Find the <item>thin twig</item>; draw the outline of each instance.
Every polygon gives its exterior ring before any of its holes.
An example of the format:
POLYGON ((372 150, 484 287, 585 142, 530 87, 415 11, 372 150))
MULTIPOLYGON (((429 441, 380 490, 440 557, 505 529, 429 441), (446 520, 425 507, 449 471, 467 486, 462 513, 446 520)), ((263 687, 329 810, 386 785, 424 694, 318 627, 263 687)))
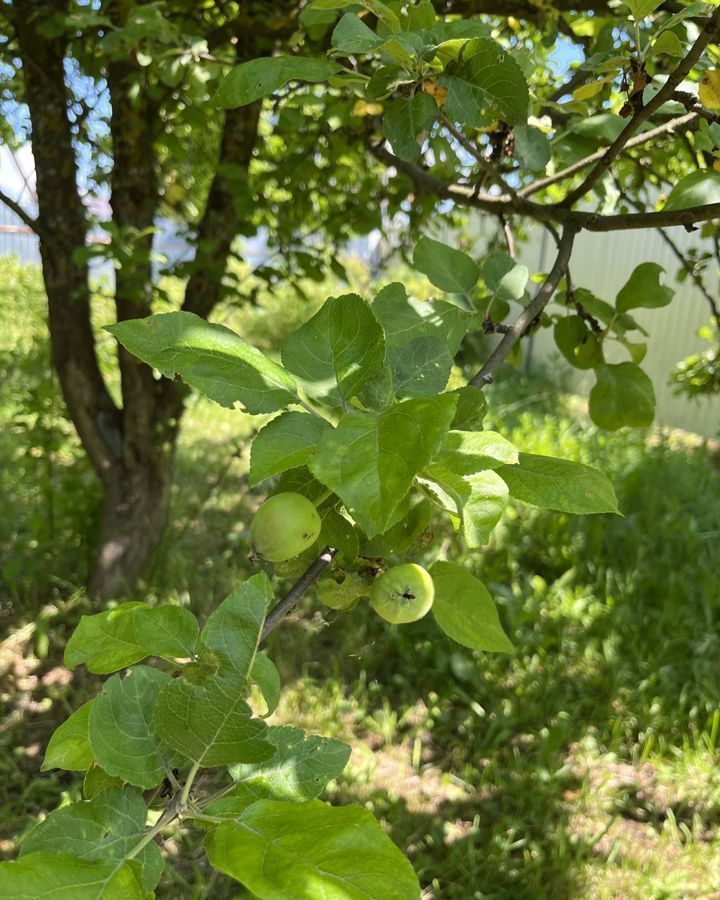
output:
POLYGON ((510 256, 514 261, 516 258, 516 251, 513 233, 507 220, 502 214, 499 218, 503 231, 509 257, 510 256))
POLYGON ((545 281, 527 307, 522 311, 509 330, 504 336, 480 371, 471 379, 470 384, 481 389, 492 381, 497 370, 512 348, 522 336, 530 325, 542 311, 550 300, 567 268, 577 230, 576 225, 568 224, 563 230, 555 262, 545 281))
POLYGON ((269 632, 275 628, 279 623, 295 606, 307 591, 322 574, 331 562, 337 552, 334 548, 326 547, 322 554, 318 557, 314 561, 297 581, 286 595, 276 605, 270 612, 266 618, 261 635, 261 640, 265 638, 269 632))
POLYGON ((565 197, 561 205, 569 208, 587 193, 601 178, 625 147, 631 137, 644 122, 671 97, 673 93, 701 56, 720 26, 720 9, 717 9, 709 19, 690 50, 668 77, 664 85, 648 103, 637 110, 615 141, 606 149, 601 158, 578 187, 565 197))
MULTIPOLYGON (((528 197, 547 187, 564 179, 601 160, 606 152, 604 148, 577 161, 559 172, 536 181, 517 192, 522 197, 528 197)), ((662 124, 627 141, 623 149, 628 149, 638 146, 692 122, 700 117, 697 112, 691 112, 662 124)))
POLYGON ((25 225, 37 234, 38 232, 38 221, 30 215, 15 201, 7 195, 4 191, 0 190, 0 201, 22 220, 25 225))
POLYGON ((446 129, 459 144, 477 161, 492 183, 499 187, 502 192, 514 197, 515 191, 505 181, 500 173, 493 164, 472 141, 463 134, 445 114, 441 114, 440 120, 446 129))

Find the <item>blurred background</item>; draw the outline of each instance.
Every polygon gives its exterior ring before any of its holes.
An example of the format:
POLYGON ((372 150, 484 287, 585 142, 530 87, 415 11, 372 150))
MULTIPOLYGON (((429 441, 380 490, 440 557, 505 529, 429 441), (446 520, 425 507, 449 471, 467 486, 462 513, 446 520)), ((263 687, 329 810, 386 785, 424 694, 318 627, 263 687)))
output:
MULTIPOLYGON (((353 744, 350 767, 330 789, 331 800, 367 804, 408 852, 429 898, 720 898, 720 772, 717 765, 720 737, 720 452, 716 441, 720 420, 717 399, 678 399, 667 382, 671 366, 701 343, 694 332, 708 316, 701 297, 686 282, 669 308, 653 312, 650 373, 659 398, 658 425, 649 431, 599 432, 586 418, 586 387, 574 381, 539 334, 516 368, 507 367, 490 392, 490 427, 500 430, 523 450, 591 463, 609 472, 625 516, 576 517, 512 505, 487 547, 466 553, 466 562, 492 587, 517 654, 492 656, 453 645, 425 620, 400 629, 387 626, 363 604, 344 615, 320 606, 312 597, 272 635, 270 649, 286 688, 275 722, 288 722, 353 744)), ((99 689, 98 680, 63 667, 63 646, 82 614, 95 610, 83 590, 97 536, 98 486, 66 415, 49 360, 45 302, 34 241, 5 215, 0 241, 0 669, 5 714, 0 729, 0 852, 13 858, 17 840, 45 810, 80 797, 80 784, 70 772, 40 773, 44 747, 55 726, 99 689)), ((242 415, 196 397, 191 402, 180 438, 170 526, 136 599, 188 605, 202 620, 248 572, 248 526, 263 495, 247 488, 248 440, 267 417, 242 415)), ((391 257, 378 271, 378 244, 368 240, 344 261, 349 284, 333 281, 258 289, 255 303, 239 309, 226 303, 215 316, 270 353, 330 295, 355 290, 370 298, 382 284, 400 276, 423 297, 424 282, 391 257)), ((676 268, 666 246, 634 248, 624 237, 580 249, 572 268, 577 284, 607 295, 620 287, 638 259, 659 259, 673 277, 676 268)), ((199 848, 180 834, 166 845, 170 862, 159 897, 232 898, 244 896, 230 880, 212 875, 199 848)), ((97 324, 112 320, 110 270, 97 270, 94 308, 97 324)), ((543 270, 543 247, 529 239, 522 247, 532 271, 543 270)), ((112 384, 114 341, 101 333, 99 354, 112 384)), ((161 232, 155 248, 168 258, 182 247, 161 232)), ((182 285, 168 278, 163 285, 170 300, 182 285)), ((464 349, 459 364, 478 357, 476 345, 464 349)))

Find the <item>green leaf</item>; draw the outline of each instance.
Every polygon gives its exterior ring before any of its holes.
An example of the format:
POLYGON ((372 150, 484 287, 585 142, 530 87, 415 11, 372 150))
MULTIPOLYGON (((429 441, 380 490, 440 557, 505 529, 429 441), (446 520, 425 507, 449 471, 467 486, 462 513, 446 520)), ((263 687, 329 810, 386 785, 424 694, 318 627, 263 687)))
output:
POLYGON ((655 38, 652 44, 652 55, 666 54, 678 58, 684 56, 685 51, 682 43, 676 34, 671 31, 666 31, 655 38))
POLYGON ((474 431, 481 429, 488 407, 484 392, 473 385, 466 385, 452 392, 458 399, 455 415, 452 422, 452 429, 474 431))
POLYGON ((370 52, 383 43, 384 39, 371 30, 355 13, 346 13, 342 17, 332 33, 331 44, 334 54, 339 55, 363 54, 370 52))
POLYGON ((405 97, 394 100, 386 104, 383 120, 384 135, 391 145, 395 154, 400 158, 409 162, 416 162, 420 155, 420 149, 425 137, 437 118, 438 110, 436 102, 429 94, 418 91, 411 97, 405 97))
POLYGON ((592 368, 603 363, 604 359, 601 345, 596 335, 588 329, 581 317, 573 315, 558 320, 554 328, 554 339, 558 348, 571 365, 579 369, 587 369, 592 368))
POLYGON ((617 295, 616 306, 619 313, 636 308, 659 308, 668 305, 674 297, 674 289, 660 284, 660 277, 665 271, 659 264, 652 262, 647 262, 637 265, 627 282, 617 295))
POLYGON ((625 426, 638 427, 647 427, 652 424, 655 413, 655 395, 652 382, 642 369, 630 361, 618 364, 608 364, 595 368, 596 382, 589 395, 589 411, 592 421, 600 427, 613 431, 625 426))
MULTIPOLYGON (((209 617, 200 637, 204 649, 197 674, 187 672, 187 677, 172 679, 160 692, 154 714, 154 727, 159 737, 174 750, 201 766, 220 766, 238 762, 253 762, 265 759, 272 753, 272 747, 264 740, 267 727, 263 721, 253 717, 246 699, 266 611, 272 596, 271 584, 264 572, 247 580, 222 603, 209 617), (207 669, 202 668, 203 659, 207 661, 207 669)), ((269 674, 258 669, 261 676, 269 674)))
POLYGON ((632 362, 638 365, 642 362, 647 352, 647 342, 632 342, 623 337, 618 338, 628 352, 632 362))
POLYGON ((597 297, 587 290, 580 288, 576 288, 574 292, 574 298, 577 303, 581 305, 584 310, 596 318, 605 325, 609 325, 616 317, 616 312, 613 306, 608 302, 597 297))
POLYGON ((148 656, 155 656, 171 659, 191 656, 197 643, 198 627, 196 620, 190 611, 180 607, 168 605, 151 608, 140 602, 128 602, 109 611, 90 616, 82 616, 79 624, 66 646, 64 657, 65 664, 72 669, 84 663, 89 671, 98 674, 106 674, 126 667, 148 656))
POLYGON ((317 82, 325 81, 339 70, 339 66, 326 59, 291 56, 276 56, 274 57, 263 57, 245 62, 234 68, 222 83, 216 95, 217 104, 225 108, 233 108, 247 105, 267 96, 285 85, 288 81, 317 82))
POLYGON ((365 86, 365 94, 368 100, 383 100, 390 96, 400 85, 412 83, 413 79, 400 65, 391 64, 377 68, 365 86))
POLYGON ((321 417, 294 411, 290 411, 282 414, 263 427, 252 442, 251 452, 249 482, 252 487, 272 476, 306 464, 314 455, 323 434, 333 426, 321 417))
POLYGON ((660 6, 663 0, 623 0, 630 10, 635 20, 640 21, 646 17, 660 6))
POLYGON ((125 863, 120 867, 115 863, 104 863, 92 860, 82 860, 68 854, 40 852, 28 855, 17 861, 0 863, 0 896, 14 900, 104 900, 148 900, 149 896, 143 885, 140 864, 133 860, 125 863))
POLYGON ((451 562, 436 562, 430 570, 435 588, 432 612, 440 628, 451 638, 464 646, 474 649, 493 652, 513 652, 514 647, 502 627, 495 604, 485 585, 464 568, 451 562))
POLYGON ((529 271, 527 267, 516 262, 507 254, 503 252, 495 252, 488 257, 483 265, 483 277, 487 289, 499 299, 508 301, 519 300, 523 297, 526 285, 529 278, 529 271))
POLYGON ((246 688, 254 662, 266 612, 273 598, 272 586, 266 573, 260 572, 245 581, 225 599, 210 615, 202 631, 201 640, 203 647, 209 649, 220 663, 218 671, 223 675, 230 675, 236 679, 240 691, 246 688))
POLYGON ((680 179, 672 189, 663 208, 664 211, 678 210, 720 202, 720 174, 710 169, 703 169, 692 173, 680 179))
POLYGON ((174 680, 168 674, 146 666, 135 666, 124 679, 116 675, 105 681, 102 692, 95 700, 89 714, 89 739, 95 759, 107 773, 137 786, 148 789, 158 786, 163 779, 165 763, 164 753, 154 733, 152 725, 153 712, 161 688, 174 680))
POLYGON ((321 511, 322 528, 319 540, 320 545, 335 548, 342 555, 344 564, 352 564, 357 557, 359 549, 358 536, 352 523, 335 509, 321 511))
POLYGON ((267 739, 276 750, 270 758, 260 763, 232 766, 229 773, 237 785, 232 794, 226 798, 227 802, 219 801, 208 809, 209 815, 221 815, 236 814, 257 800, 274 799, 302 802, 318 797, 328 782, 343 771, 350 757, 350 747, 340 741, 307 735, 300 729, 288 726, 268 728, 267 739))
POLYGON ((255 657, 250 675, 250 681, 259 687, 268 709, 262 717, 265 718, 273 713, 277 706, 280 698, 281 688, 281 681, 279 672, 273 662, 263 653, 258 652, 255 657))
POLYGON ((380 0, 312 0, 311 8, 322 10, 330 10, 341 9, 351 6, 356 6, 360 5, 369 11, 385 24, 393 32, 399 32, 401 27, 397 16, 388 5, 380 0))
POLYGON ((273 750, 264 739, 267 727, 261 719, 252 717, 252 712, 239 689, 235 679, 226 677, 209 680, 202 686, 189 683, 185 678, 174 679, 162 691, 155 710, 154 727, 161 739, 176 751, 200 766, 207 767, 225 766, 233 763, 258 761, 268 757, 273 750))
POLYGON ((384 366, 381 370, 369 379, 358 393, 358 399, 364 406, 374 410, 381 410, 390 406, 394 399, 393 382, 393 374, 390 366, 384 366))
POLYGON ((437 337, 427 335, 415 337, 401 346, 394 345, 388 348, 386 359, 392 373, 394 393, 398 398, 433 396, 443 391, 448 381, 454 361, 445 343, 437 337))
POLYGON ((362 555, 366 557, 381 556, 404 553, 416 542, 428 526, 432 511, 431 505, 427 498, 419 494, 410 494, 407 510, 399 521, 381 535, 369 540, 364 540, 362 544, 362 555))
POLYGON ((465 44, 456 62, 449 63, 445 73, 439 81, 449 91, 443 108, 447 116, 456 122, 476 127, 484 127, 489 120, 498 118, 512 125, 522 125, 526 122, 529 99, 528 87, 521 69, 510 53, 494 41, 484 38, 473 38, 465 44))
POLYGON ((101 791, 110 788, 123 788, 124 782, 119 778, 112 776, 107 773, 98 765, 93 765, 87 772, 83 781, 83 793, 86 799, 91 799, 101 791))
POLYGON ((106 330, 115 335, 126 349, 168 377, 181 376, 185 382, 221 405, 231 408, 240 402, 250 414, 274 412, 298 401, 293 379, 284 369, 225 326, 209 323, 194 314, 186 312, 173 312, 106 326, 106 330))
MULTIPOLYGON (((90 800, 67 805, 53 811, 31 831, 23 841, 21 848, 21 858, 35 852, 68 852, 80 859, 105 861, 109 860, 122 861, 143 837, 147 820, 148 810, 140 792, 129 788, 109 788, 99 792, 90 800)), ((142 866, 142 877, 145 890, 152 891, 159 881, 164 867, 164 861, 158 845, 150 841, 135 858, 142 866)))
POLYGON ((469 294, 476 285, 480 275, 480 268, 467 254, 427 237, 421 237, 416 246, 413 258, 413 264, 416 269, 426 275, 434 286, 445 292, 469 294))
POLYGON ((378 413, 349 412, 341 421, 336 430, 324 435, 318 455, 310 462, 310 469, 317 478, 339 496, 357 523, 370 538, 392 525, 394 511, 410 489, 414 476, 432 460, 439 449, 454 414, 457 399, 447 393, 433 398, 406 400, 378 413))
POLYGON ((535 172, 543 172, 550 160, 550 142, 547 135, 538 129, 531 126, 518 125, 514 128, 513 132, 515 143, 515 154, 526 169, 535 172))
POLYGON ((425 336, 437 338, 443 342, 452 356, 457 353, 472 317, 453 303, 439 299, 420 301, 407 295, 404 285, 398 282, 393 282, 385 286, 374 299, 371 309, 384 330, 386 347, 403 347, 416 337, 425 336))
POLYGON ((612 484, 604 473, 592 467, 572 461, 545 456, 520 453, 518 465, 500 467, 496 471, 508 485, 511 496, 532 505, 575 514, 619 512, 616 497, 612 484))
POLYGON ((514 445, 497 432, 489 431, 470 432, 470 431, 450 430, 436 459, 436 463, 462 476, 473 474, 486 469, 495 469, 502 464, 514 464, 518 462, 518 452, 514 445))
POLYGON ((438 505, 461 520, 463 537, 470 548, 480 547, 487 543, 490 535, 502 516, 507 504, 508 496, 508 488, 503 479, 493 471, 481 471, 471 475, 463 475, 437 463, 434 463, 425 470, 424 475, 442 489, 443 494, 431 491, 431 495, 438 505))
POLYGON ((406 858, 387 836, 369 811, 357 806, 332 807, 315 800, 299 804, 262 799, 248 807, 235 822, 223 823, 206 838, 205 845, 211 865, 242 883, 260 900, 319 900, 367 900, 371 898, 391 898, 395 900, 419 900, 420 888, 415 874, 406 858))
POLYGON ((414 31, 428 29, 432 29, 436 22, 437 17, 431 0, 415 0, 409 7, 407 11, 408 18, 407 27, 409 31, 414 31))
POLYGON ((370 377, 382 368, 384 356, 384 338, 382 330, 366 302, 353 293, 336 298, 330 298, 312 318, 289 336, 282 350, 282 359, 286 367, 300 379, 309 396, 333 406, 339 406, 352 397, 370 377))
POLYGON ((486 545, 491 533, 501 518, 507 505, 508 491, 504 480, 495 471, 481 471, 463 479, 469 493, 462 493, 462 527, 463 535, 468 546, 474 548, 486 545))
POLYGON ((48 744, 42 766, 42 771, 55 768, 73 771, 84 771, 92 765, 94 758, 88 735, 88 723, 91 707, 95 701, 91 700, 77 709, 55 730, 48 744))

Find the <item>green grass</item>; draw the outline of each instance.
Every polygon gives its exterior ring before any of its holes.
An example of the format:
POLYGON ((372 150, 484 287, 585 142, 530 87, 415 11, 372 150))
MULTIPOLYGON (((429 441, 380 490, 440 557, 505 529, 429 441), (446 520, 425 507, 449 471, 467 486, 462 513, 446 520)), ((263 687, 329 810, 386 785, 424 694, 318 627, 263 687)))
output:
MULTIPOLYGON (((312 597, 271 637, 270 648, 287 688, 273 721, 294 723, 354 745, 349 769, 327 792, 332 802, 360 802, 370 807, 411 857, 429 898, 707 898, 720 889, 719 655, 720 577, 720 474, 717 455, 690 439, 631 431, 605 435, 590 426, 581 403, 541 378, 511 376, 494 389, 490 423, 528 452, 557 454, 608 470, 616 486, 623 515, 578 518, 517 505, 510 509, 488 547, 469 553, 436 522, 436 537, 446 539, 448 556, 468 564, 494 591, 505 627, 518 648, 512 657, 474 653, 446 640, 428 619, 399 629, 388 626, 363 605, 344 615, 320 607, 312 597)), ((0 398, 0 483, 6 516, 0 522, 4 635, 0 661, 9 716, 0 730, 0 847, 12 856, 15 836, 61 799, 79 797, 78 779, 66 773, 39 774, 43 747, 56 724, 99 687, 94 678, 69 677, 61 665, 62 646, 88 602, 77 588, 84 576, 97 496, 43 361, 42 319, 13 317, 15 332, 1 347, 5 389, 0 398), (48 502, 54 510, 53 528, 47 524, 48 502)), ((248 571, 247 528, 262 493, 247 490, 247 440, 261 421, 196 400, 187 412, 179 452, 171 522, 143 594, 156 602, 179 601, 204 617, 248 571)), ((180 832, 167 847, 170 866, 160 896, 167 898, 232 898, 246 896, 225 878, 212 878, 197 844, 180 832)), ((242 329, 264 335, 266 313, 260 310, 256 322, 246 313, 242 329)), ((30 284, 22 303, 37 310, 37 287, 30 284)))

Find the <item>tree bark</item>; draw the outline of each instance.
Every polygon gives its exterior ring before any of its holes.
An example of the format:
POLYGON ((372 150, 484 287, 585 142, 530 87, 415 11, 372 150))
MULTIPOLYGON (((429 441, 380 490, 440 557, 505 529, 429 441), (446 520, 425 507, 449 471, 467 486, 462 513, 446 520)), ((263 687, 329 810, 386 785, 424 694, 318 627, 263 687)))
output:
MULTIPOLYGON (((153 555, 165 530, 170 503, 176 442, 186 392, 170 379, 155 380, 150 368, 119 347, 123 400, 123 440, 121 461, 106 485, 100 528, 100 541, 90 585, 92 594, 104 597, 115 596, 131 589, 153 555)), ((237 186, 226 173, 247 170, 254 148, 260 111, 260 103, 226 113, 220 146, 218 164, 198 230, 194 270, 187 283, 183 308, 206 318, 222 297, 222 277, 232 245, 242 221, 237 209, 237 186)), ((118 63, 109 70, 109 82, 113 106, 112 130, 113 146, 112 209, 117 228, 134 227, 138 232, 152 228, 159 200, 153 134, 157 112, 147 100, 134 107, 124 96, 134 73, 129 65, 118 63)), ((147 240, 133 268, 119 272, 116 281, 116 304, 118 321, 150 315, 152 294, 151 245, 147 240)))
POLYGON ((98 546, 93 570, 88 585, 88 590, 92 597, 105 598, 125 595, 133 590, 152 557, 166 527, 170 502, 173 477, 173 453, 158 453, 152 461, 146 456, 141 456, 136 467, 129 469, 125 463, 119 465, 105 483, 98 546))
POLYGON ((18 0, 13 5, 13 18, 22 60, 27 103, 30 111, 39 210, 36 227, 39 237, 44 280, 48 301, 48 317, 53 361, 69 413, 95 471, 103 479, 117 460, 121 446, 121 416, 106 387, 99 369, 90 317, 90 298, 87 263, 75 257, 75 251, 84 247, 87 229, 85 211, 77 189, 76 164, 68 115, 63 63, 66 49, 63 38, 46 39, 35 28, 50 16, 65 9, 65 3, 60 0, 38 3, 33 0, 18 0))
MULTIPOLYGON (((104 494, 100 522, 99 542, 89 583, 90 594, 103 599, 130 591, 155 552, 166 527, 170 501, 178 421, 170 413, 175 406, 182 410, 177 385, 155 379, 152 369, 119 345, 117 349, 123 401, 121 453, 103 478, 104 494)), ((155 153, 155 133, 159 109, 142 89, 132 98, 137 81, 145 76, 128 60, 115 60, 108 65, 108 82, 112 106, 111 129, 113 152, 111 206, 116 235, 134 244, 134 252, 115 273, 115 302, 118 322, 151 315, 153 283, 152 256, 153 231, 159 202, 159 189, 155 153)))
MULTIPOLYGON (((118 351, 123 407, 117 408, 99 370, 90 315, 90 293, 87 263, 73 253, 86 244, 87 218, 79 193, 64 67, 67 46, 64 37, 47 38, 36 29, 52 15, 67 12, 68 0, 16 0, 10 10, 22 60, 27 102, 30 112, 39 208, 36 229, 39 234, 53 359, 70 417, 104 489, 97 553, 88 588, 98 598, 117 596, 131 590, 149 562, 164 532, 170 503, 175 449, 186 390, 168 379, 156 379, 151 369, 120 347, 118 351)), ((155 132, 159 109, 142 89, 133 103, 127 92, 134 79, 143 77, 129 60, 109 61, 108 77, 112 106, 113 173, 111 202, 115 231, 125 239, 134 236, 137 251, 132 261, 117 271, 115 297, 118 321, 146 316, 151 313, 153 285, 151 260, 152 234, 159 198, 158 172, 155 162, 155 132)), ((184 307, 206 318, 222 296, 222 280, 233 240, 240 230, 242 216, 236 205, 238 184, 232 174, 248 168, 257 135, 260 103, 226 113, 217 168, 198 229, 195 268, 187 284, 184 307)), ((255 41, 246 34, 242 47, 255 41)))

